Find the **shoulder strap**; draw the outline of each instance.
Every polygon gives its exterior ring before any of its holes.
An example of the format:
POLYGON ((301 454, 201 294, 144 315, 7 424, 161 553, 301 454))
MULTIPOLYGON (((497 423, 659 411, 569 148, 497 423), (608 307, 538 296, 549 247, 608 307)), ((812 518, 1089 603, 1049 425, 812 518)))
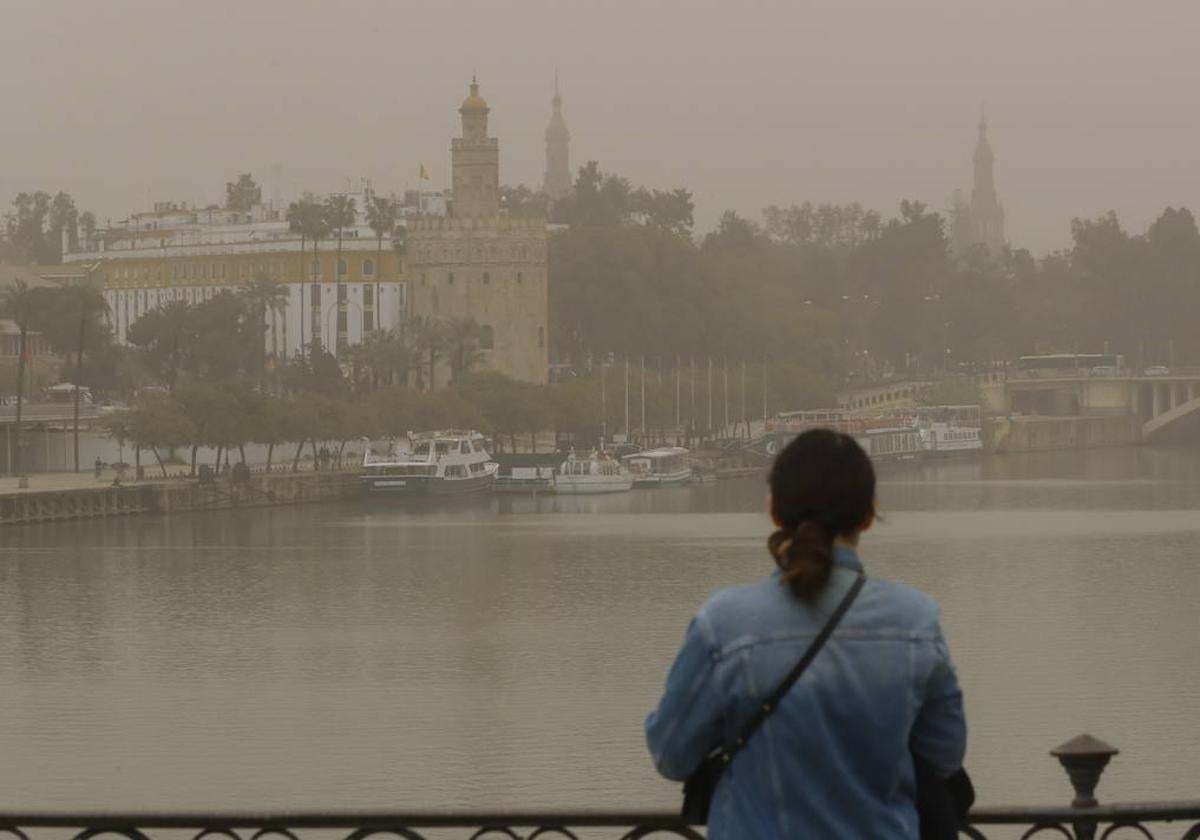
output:
POLYGON ((797 663, 743 726, 733 743, 724 747, 719 750, 721 760, 727 764, 761 725, 787 694, 824 646, 864 586, 866 579, 865 573, 859 571, 855 580, 830 617, 797 663))

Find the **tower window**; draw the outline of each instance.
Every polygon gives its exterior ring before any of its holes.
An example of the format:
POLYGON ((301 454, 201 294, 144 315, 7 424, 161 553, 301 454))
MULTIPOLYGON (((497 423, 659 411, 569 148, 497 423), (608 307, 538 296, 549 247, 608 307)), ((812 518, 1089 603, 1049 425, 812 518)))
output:
POLYGON ((374 275, 374 262, 370 259, 364 259, 362 265, 362 275, 374 275))

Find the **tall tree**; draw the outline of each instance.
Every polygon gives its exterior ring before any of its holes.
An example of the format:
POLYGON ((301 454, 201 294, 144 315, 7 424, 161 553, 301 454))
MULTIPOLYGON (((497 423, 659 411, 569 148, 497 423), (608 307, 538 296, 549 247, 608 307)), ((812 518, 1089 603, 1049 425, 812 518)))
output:
POLYGON ((248 212, 262 201, 262 192, 250 173, 244 173, 239 175, 235 182, 226 182, 226 200, 225 205, 226 209, 244 212, 248 212))
POLYGON ((372 196, 367 208, 367 217, 369 225, 377 237, 377 257, 375 269, 377 280, 382 269, 382 259, 383 241, 385 237, 393 237, 397 228, 398 214, 396 203, 393 199, 376 196, 372 196))
POLYGON ((335 264, 336 289, 335 352, 339 352, 346 346, 346 337, 343 332, 343 323, 346 318, 346 290, 344 277, 342 253, 344 229, 354 224, 356 217, 356 207, 355 200, 347 195, 338 194, 327 197, 324 205, 327 223, 337 236, 337 252, 335 264))
POLYGON ((11 285, 0 291, 0 316, 13 321, 17 327, 19 332, 15 387, 16 401, 16 411, 14 431, 13 462, 9 465, 11 474, 21 475, 23 403, 26 367, 29 362, 29 351, 28 334, 37 317, 39 298, 36 289, 30 288, 24 279, 16 278, 11 285))
POLYGON ((418 386, 432 391, 436 389, 436 368, 438 361, 444 358, 446 346, 446 337, 442 322, 427 316, 412 316, 405 327, 407 334, 411 336, 413 349, 422 360, 422 365, 418 367, 418 386))
MULTIPOLYGON (((277 283, 265 273, 258 273, 241 288, 241 296, 249 308, 250 320, 248 328, 251 332, 271 330, 272 352, 277 355, 275 344, 276 322, 277 316, 286 310, 288 295, 286 287, 277 283), (270 315, 270 323, 269 328, 267 322, 270 315)), ((256 348, 256 371, 262 387, 266 366, 266 342, 261 333, 256 348)))
POLYGON ((93 350, 112 341, 106 318, 108 306, 101 292, 94 285, 61 285, 51 291, 52 298, 41 314, 39 328, 52 346, 68 360, 73 352, 75 360, 72 376, 74 380, 73 407, 73 461, 75 473, 80 471, 79 450, 79 416, 81 389, 86 379, 84 364, 85 351, 91 342, 93 350))

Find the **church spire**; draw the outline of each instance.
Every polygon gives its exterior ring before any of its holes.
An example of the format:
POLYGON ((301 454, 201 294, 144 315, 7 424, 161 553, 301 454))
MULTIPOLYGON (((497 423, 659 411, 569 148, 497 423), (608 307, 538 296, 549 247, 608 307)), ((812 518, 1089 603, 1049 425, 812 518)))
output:
POLYGON ((545 133, 546 147, 546 161, 543 186, 543 192, 552 200, 559 200, 571 192, 571 180, 569 158, 569 131, 562 113, 562 98, 560 93, 558 73, 556 68, 554 83, 554 94, 552 98, 552 113, 545 133))
POLYGON ((988 138, 988 127, 985 110, 981 105, 977 141, 973 156, 974 180, 969 209, 969 213, 972 244, 983 244, 994 257, 1005 248, 1004 213, 997 196, 994 171, 995 157, 988 138))

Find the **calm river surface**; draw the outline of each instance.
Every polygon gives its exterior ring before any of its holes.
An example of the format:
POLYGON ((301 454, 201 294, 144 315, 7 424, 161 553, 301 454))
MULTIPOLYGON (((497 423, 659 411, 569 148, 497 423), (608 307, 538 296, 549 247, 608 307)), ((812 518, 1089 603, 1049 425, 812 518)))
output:
MULTIPOLYGON (((40 808, 466 808, 511 807, 676 808, 677 787, 655 777, 644 750, 641 728, 692 611, 714 588, 767 573, 763 484, 755 479, 586 499, 496 499, 441 510, 353 504, 7 528, 0 540, 0 806, 40 808)), ((937 597, 967 696, 971 733, 969 760, 983 802, 1067 803, 1068 782, 1046 750, 1082 731, 1090 732, 1122 748, 1100 786, 1101 799, 1200 797, 1200 450, 1109 450, 1021 456, 884 474, 880 492, 885 520, 864 541, 868 572, 918 586, 937 597)))

